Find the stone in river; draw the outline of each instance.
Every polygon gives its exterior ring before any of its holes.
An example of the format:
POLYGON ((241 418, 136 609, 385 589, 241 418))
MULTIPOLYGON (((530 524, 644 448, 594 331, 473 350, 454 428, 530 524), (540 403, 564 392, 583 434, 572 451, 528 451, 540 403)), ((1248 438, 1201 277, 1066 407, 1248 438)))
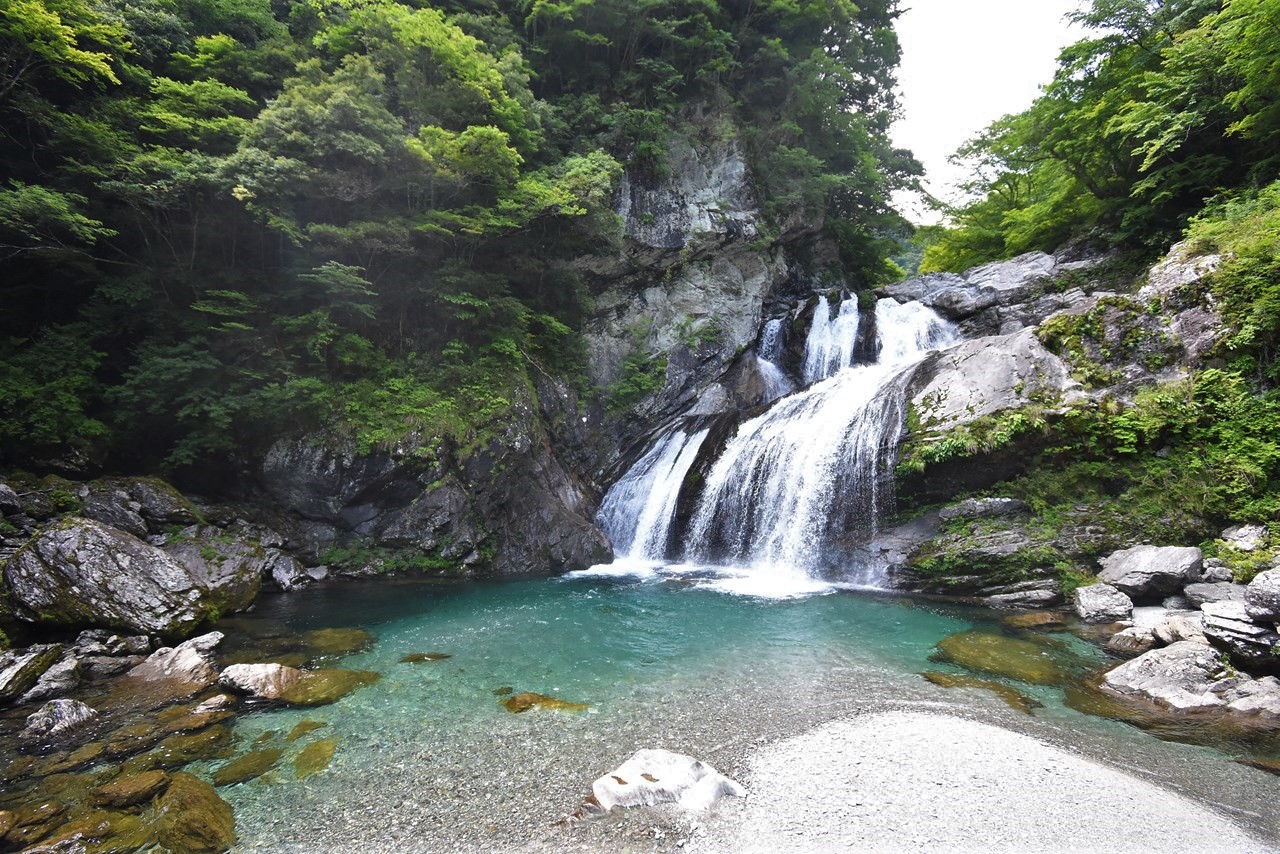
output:
POLYGON ((978 672, 1039 685, 1061 685, 1066 677, 1043 647, 1032 642, 989 632, 972 630, 951 635, 938 643, 936 658, 978 672))
POLYGON ((400 659, 401 663, 435 662, 451 658, 451 654, 436 652, 428 652, 426 653, 419 652, 407 654, 400 659))
POLYGON ((1035 611, 1023 614, 1012 615, 1003 619, 1002 623, 1006 626, 1016 629, 1054 628, 1065 625, 1065 618, 1061 613, 1052 611, 1035 611))
POLYGON ((523 692, 499 701, 507 710, 514 713, 522 713, 534 708, 577 713, 587 710, 589 705, 570 702, 532 692, 523 692))
POLYGON ((1133 601, 1123 592, 1108 584, 1094 584, 1077 588, 1073 593, 1073 604, 1078 615, 1087 623, 1093 624, 1100 623, 1105 624, 1129 619, 1133 611, 1133 601))
POLYGON ((337 745, 335 739, 321 739, 306 746, 294 759, 294 765, 297 777, 300 780, 322 771, 328 767, 335 752, 337 745))
POLYGON ((966 675, 932 671, 920 674, 927 680, 942 687, 953 688, 974 688, 994 693, 1010 707, 1025 714, 1031 714, 1034 709, 1043 707, 1041 703, 1009 686, 1002 683, 966 675))
POLYGON ((246 782, 261 776, 274 767, 282 756, 284 751, 278 748, 266 748, 245 754, 218 768, 213 774, 212 778, 215 786, 225 786, 246 782))
POLYGON ((171 783, 156 803, 154 829, 156 840, 162 848, 177 852, 219 852, 227 850, 235 841, 235 823, 231 807, 219 797, 211 785, 188 773, 173 773, 171 783))
POLYGON ((367 649, 373 645, 374 639, 367 631, 357 628, 327 628, 307 632, 301 636, 302 645, 314 656, 342 656, 367 649))
POLYGON ((119 808, 130 807, 150 800, 166 788, 170 781, 170 775, 160 769, 137 774, 124 776, 98 787, 89 793, 89 801, 97 806, 119 808))
POLYGON ((281 693, 279 699, 292 705, 311 707, 330 704, 358 689, 378 681, 380 674, 369 671, 358 671, 338 669, 322 669, 311 671, 305 671, 302 677, 281 693))
POLYGON ((327 726, 327 723, 311 720, 303 720, 296 724, 287 735, 285 740, 288 742, 293 742, 313 731, 327 726))

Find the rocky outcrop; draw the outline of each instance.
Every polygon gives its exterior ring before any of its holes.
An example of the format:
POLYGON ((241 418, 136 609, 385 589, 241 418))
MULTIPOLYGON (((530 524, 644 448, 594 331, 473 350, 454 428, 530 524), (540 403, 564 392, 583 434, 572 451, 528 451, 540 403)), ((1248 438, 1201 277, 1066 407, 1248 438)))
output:
POLYGON ((1204 626, 1203 631, 1210 644, 1227 654, 1236 665, 1252 673, 1280 674, 1280 637, 1274 624, 1264 624, 1253 621, 1248 614, 1244 603, 1235 600, 1207 604, 1202 607, 1204 626))
POLYGON ((592 793, 598 807, 606 812, 616 807, 650 806, 663 803, 673 803, 688 811, 704 811, 722 797, 745 795, 745 790, 740 784, 721 774, 714 767, 689 756, 660 749, 641 749, 613 771, 598 778, 592 785, 592 793))
POLYGON ((8 563, 3 576, 19 618, 48 625, 95 625, 121 628, 128 631, 182 636, 216 612, 219 600, 194 574, 165 552, 126 533, 88 519, 71 517, 53 524, 21 549, 8 563))
POLYGON ((1079 386, 1062 360, 1044 348, 1031 329, 1006 335, 985 337, 965 342, 932 355, 915 372, 909 390, 911 405, 923 433, 939 433, 1001 411, 1020 408, 1035 400, 1070 401, 1078 394, 1079 386))
POLYGON ((958 323, 967 336, 1007 335, 1037 324, 1050 315, 1084 298, 1084 292, 1077 287, 1056 291, 1050 286, 1058 276, 1095 267, 1105 259, 1101 256, 1090 256, 1082 260, 1065 260, 1040 252, 1031 252, 1006 261, 994 262, 971 269, 964 274, 931 274, 888 286, 884 291, 899 301, 911 299, 918 300, 958 323))
POLYGON ((512 418, 487 446, 460 460, 427 448, 435 437, 422 437, 391 452, 358 453, 350 444, 329 436, 277 442, 262 463, 262 486, 286 509, 331 528, 333 538, 390 550, 406 565, 439 571, 520 574, 579 569, 609 559, 610 545, 590 520, 595 505, 589 492, 551 453, 528 388, 513 388, 512 418))
MULTIPOLYGON (((236 536, 235 532, 212 527, 198 525, 185 528, 166 542, 163 550, 184 567, 207 593, 208 601, 221 613, 230 613, 245 609, 254 602, 264 578, 271 578, 277 563, 297 564, 277 549, 263 547, 258 541, 236 536)), ((300 565, 296 572, 302 573, 300 565)))
POLYGON ((1165 594, 1182 590, 1184 585, 1198 577, 1203 557, 1201 549, 1193 547, 1171 547, 1137 546, 1115 552, 1099 561, 1102 569, 1098 577, 1100 581, 1110 585, 1131 597, 1165 594))
POLYGON ((1142 699, 1177 712, 1229 712, 1280 719, 1280 682, 1273 677, 1258 679, 1232 672, 1224 665, 1221 655, 1211 647, 1191 641, 1181 641, 1166 647, 1148 652, 1109 671, 1100 685, 1103 691, 1117 697, 1142 699))

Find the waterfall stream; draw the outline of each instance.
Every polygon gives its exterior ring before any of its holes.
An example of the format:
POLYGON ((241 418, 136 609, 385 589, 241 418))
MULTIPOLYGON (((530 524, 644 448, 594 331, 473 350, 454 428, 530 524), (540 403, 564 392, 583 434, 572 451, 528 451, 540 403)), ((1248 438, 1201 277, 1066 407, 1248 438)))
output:
MULTIPOLYGON (((708 584, 737 592, 790 596, 826 586, 825 577, 867 587, 881 584, 872 569, 855 567, 851 554, 875 534, 877 521, 893 501, 891 463, 906 418, 906 390, 916 365, 932 350, 960 340, 956 329, 922 304, 879 300, 873 312, 859 313, 856 301, 846 300, 833 318, 825 298, 821 298, 807 339, 803 371, 808 388, 781 398, 761 415, 741 424, 708 470, 692 516, 677 549, 690 564, 667 568, 672 572, 706 572, 710 566, 721 570, 708 584)), ((680 492, 707 434, 675 430, 663 436, 608 493, 598 517, 620 557, 657 563, 665 558, 680 492)), ((757 359, 787 378, 770 357, 781 358, 781 321, 773 321, 763 330, 757 359)))

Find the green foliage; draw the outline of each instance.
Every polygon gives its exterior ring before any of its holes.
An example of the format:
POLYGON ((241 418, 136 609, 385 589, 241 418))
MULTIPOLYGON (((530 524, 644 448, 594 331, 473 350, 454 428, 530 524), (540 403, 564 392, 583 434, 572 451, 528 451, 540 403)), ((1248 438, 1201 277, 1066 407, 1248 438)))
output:
POLYGON ((447 574, 466 572, 465 568, 456 560, 442 556, 443 547, 426 552, 415 549, 390 549, 383 547, 372 546, 365 542, 357 540, 349 544, 331 547, 319 556, 321 563, 350 571, 372 571, 379 574, 413 573, 422 574, 447 574))
MULTIPOLYGON (((490 439, 532 370, 584 378, 587 288, 569 260, 622 251, 622 228, 611 208, 625 163, 637 183, 655 178, 676 135, 744 151, 770 217, 762 248, 799 216, 825 220, 848 277, 865 290, 899 274, 884 258, 899 222, 888 207, 888 194, 918 167, 886 142, 897 48, 889 0, 718 4, 702 0, 571 0, 430 4, 392 0, 187 0, 92 4, 78 0, 13 0, 0 10, 0 121, 22 131, 0 135, 5 181, 0 190, 0 458, 13 463, 75 449, 106 465, 206 475, 230 472, 281 432, 329 428, 364 449, 412 446, 435 458, 474 449, 490 439)), ((635 357, 611 395, 614 407, 630 407, 663 384, 665 362, 635 357)), ((717 331, 686 329, 691 346, 708 343, 717 331)))
POLYGON ((1274 380, 1280 370, 1276 363, 1277 347, 1280 342, 1280 180, 1254 192, 1246 192, 1218 202, 1193 221, 1188 231, 1191 250, 1220 252, 1225 256, 1218 271, 1211 278, 1213 292, 1234 334, 1225 344, 1228 352, 1268 380, 1274 380))

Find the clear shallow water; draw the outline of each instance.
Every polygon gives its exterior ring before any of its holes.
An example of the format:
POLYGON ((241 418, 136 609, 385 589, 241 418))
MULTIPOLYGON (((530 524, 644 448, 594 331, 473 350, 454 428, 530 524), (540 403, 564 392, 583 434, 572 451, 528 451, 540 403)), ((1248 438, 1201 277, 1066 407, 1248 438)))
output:
MULTIPOLYGON (((328 626, 361 626, 377 638, 372 650, 343 659, 340 666, 381 672, 383 679, 327 708, 262 712, 241 717, 235 726, 243 744, 306 719, 327 723, 289 750, 325 736, 338 746, 329 769, 299 782, 286 763, 269 778, 220 790, 234 807, 243 850, 427 850, 529 845, 537 848, 598 847, 605 832, 611 847, 660 848, 673 841, 625 837, 628 819, 607 819, 584 831, 555 828, 555 820, 573 811, 593 781, 642 746, 688 751, 732 774, 751 747, 839 716, 898 708, 935 707, 1017 728, 1121 765, 1235 813, 1264 833, 1275 830, 1276 778, 1234 764, 1218 752, 1166 743, 1127 726, 1065 709, 1060 689, 1018 686, 1045 704, 1034 717, 1020 716, 986 693, 937 688, 916 675, 923 670, 954 669, 928 660, 939 640, 960 630, 995 625, 996 613, 842 591, 787 599, 732 595, 708 586, 705 572, 484 583, 393 582, 337 586, 266 599, 240 630, 297 631, 328 626), (583 714, 505 711, 495 690, 534 691, 591 707, 583 714), (438 662, 401 663, 399 658, 414 652, 442 652, 452 657, 438 662)), ((1094 647, 1063 636, 1062 660, 1079 669, 1103 660, 1094 647)))

